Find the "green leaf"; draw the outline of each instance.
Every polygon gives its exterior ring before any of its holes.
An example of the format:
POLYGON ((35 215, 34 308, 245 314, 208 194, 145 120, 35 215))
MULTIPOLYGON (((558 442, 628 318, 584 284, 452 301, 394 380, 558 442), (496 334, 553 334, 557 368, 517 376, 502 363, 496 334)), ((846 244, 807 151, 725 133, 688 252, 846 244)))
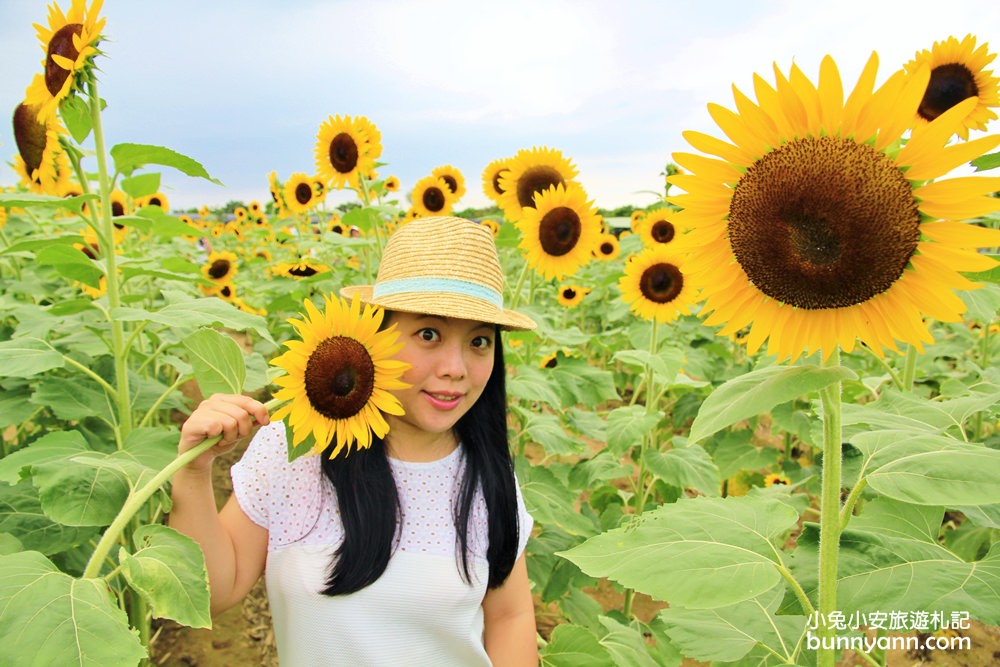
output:
POLYGON ((780 585, 781 577, 776 567, 778 560, 777 550, 787 532, 797 524, 798 512, 778 497, 748 496, 741 497, 684 499, 643 514, 625 526, 601 534, 572 549, 559 554, 575 563, 586 573, 596 577, 605 577, 675 606, 708 609, 727 606, 756 597, 780 585))
POLYGON ((61 420, 76 421, 93 416, 99 416, 109 422, 113 422, 110 399, 102 387, 88 378, 76 377, 72 379, 50 377, 40 382, 29 400, 33 404, 49 408, 61 420))
POLYGON ((979 526, 1000 529, 1000 504, 989 504, 991 505, 969 506, 957 506, 954 508, 966 515, 967 519, 979 526))
POLYGON ((926 505, 919 505, 897 501, 886 497, 878 497, 866 503, 862 514, 851 519, 850 526, 853 529, 880 533, 905 539, 921 540, 927 542, 935 542, 939 535, 945 508, 926 505))
POLYGON ((51 554, 61 553, 84 542, 96 532, 91 528, 67 527, 52 521, 42 510, 37 491, 28 479, 15 485, 0 484, 0 533, 10 533, 22 542, 25 548, 51 554))
POLYGON ((193 159, 170 149, 160 146, 129 143, 121 143, 112 147, 110 153, 115 165, 116 171, 127 177, 132 175, 135 170, 151 164, 172 167, 190 176, 204 178, 218 185, 223 185, 220 181, 211 177, 202 165, 193 159))
POLYGON ((651 431, 656 428, 663 416, 659 411, 649 412, 645 406, 639 405, 617 407, 607 415, 607 441, 608 447, 615 456, 623 456, 630 448, 641 444, 643 438, 651 431))
MULTIPOLYGON (((68 234, 52 237, 37 235, 33 235, 31 239, 18 241, 0 251, 0 254, 27 253, 34 253, 42 249, 56 245, 63 245, 72 248, 74 243, 83 243, 83 237, 78 234, 68 234)), ((80 251, 73 248, 77 253, 81 255, 80 251)))
POLYGON ((700 491, 707 496, 718 496, 720 492, 720 471, 706 450, 697 444, 682 448, 674 448, 663 452, 647 449, 643 451, 643 460, 649 472, 659 479, 670 485, 684 489, 690 488, 700 491))
POLYGON ((652 658, 647 650, 642 631, 633 625, 627 625, 619 622, 607 616, 600 616, 599 621, 606 631, 600 639, 600 644, 605 648, 617 667, 657 667, 658 663, 652 658))
POLYGON ((550 469, 542 466, 532 466, 518 459, 517 473, 525 505, 534 519, 540 524, 557 526, 568 533, 581 536, 593 535, 596 531, 594 523, 578 512, 576 508, 577 495, 568 489, 553 473, 550 469))
POLYGON ((89 135, 92 129, 92 120, 89 107, 82 96, 70 95, 63 99, 59 106, 59 115, 76 143, 81 145, 89 135))
POLYGON ((986 283, 983 287, 972 290, 964 290, 958 293, 959 297, 964 301, 967 307, 967 311, 963 317, 983 323, 988 323, 993 319, 1000 308, 1000 285, 990 283, 986 283))
POLYGON ((691 427, 690 441, 697 442, 737 422, 766 412, 778 405, 844 380, 856 378, 856 373, 842 366, 828 368, 808 365, 790 367, 779 366, 757 369, 727 382, 715 389, 704 401, 691 427))
POLYGON ((778 449, 771 447, 757 447, 751 442, 752 432, 747 430, 725 432, 719 439, 719 443, 712 453, 712 458, 718 467, 720 478, 727 479, 741 471, 754 471, 764 469, 771 469, 778 461, 780 454, 778 449))
POLYGON ((65 363, 62 355, 47 345, 44 341, 28 338, 16 338, 12 340, 0 342, 0 377, 32 377, 50 370, 63 367, 65 363))
POLYGON ((134 199, 138 199, 158 192, 160 187, 161 174, 157 172, 152 173, 140 174, 127 178, 122 179, 120 184, 121 190, 134 199))
POLYGON ((615 667, 612 658, 601 645, 595 633, 582 626, 563 623, 554 628, 549 642, 540 656, 540 667, 615 667))
POLYGON ((684 358, 683 351, 677 348, 665 347, 652 356, 648 350, 621 350, 614 353, 613 360, 620 361, 634 368, 640 373, 644 372, 648 364, 652 368, 655 382, 659 385, 671 385, 682 365, 684 358))
POLYGON ((170 528, 156 524, 141 526, 135 533, 133 539, 139 549, 131 555, 122 548, 118 554, 123 573, 129 584, 148 601, 155 616, 174 620, 184 625, 197 628, 212 628, 207 571, 202 550, 196 541, 170 528))
POLYGON ((666 633, 688 658, 701 661, 717 661, 730 662, 744 658, 759 642, 790 661, 798 638, 804 632, 806 620, 804 616, 776 615, 782 597, 781 590, 775 590, 759 597, 726 607, 704 610, 681 608, 662 609, 657 616, 664 624, 666 633))
POLYGON ((133 667, 147 655, 138 637, 130 628, 125 612, 118 607, 102 579, 76 579, 60 571, 39 552, 27 551, 0 557, 0 663, 10 665, 75 665, 81 667, 133 667))
POLYGON ((89 194, 70 197, 59 197, 26 193, 1 193, 0 198, 0 207, 13 208, 48 207, 55 207, 64 208, 77 213, 81 212, 84 205, 88 202, 99 199, 97 194, 89 194))
POLYGON ((215 393, 240 394, 246 377, 246 367, 241 347, 230 336, 211 329, 203 328, 184 338, 181 343, 190 353, 189 358, 194 370, 195 377, 203 395, 207 397, 215 393))
POLYGON ((128 434, 123 445, 123 451, 127 452, 141 465, 155 471, 162 470, 176 458, 179 438, 179 433, 177 427, 147 427, 135 429, 128 434))
POLYGON ((565 431, 559 418, 554 415, 545 413, 532 413, 514 405, 512 409, 522 414, 525 421, 522 431, 531 441, 540 444, 548 455, 578 455, 586 452, 584 444, 580 438, 573 436, 565 431))
POLYGON ((562 407, 568 408, 575 405, 585 405, 596 406, 606 401, 618 399, 619 395, 615 386, 613 374, 609 371, 595 368, 589 365, 586 360, 571 357, 561 361, 558 366, 548 370, 562 399, 562 407))
POLYGON ((19 387, 15 389, 0 389, 0 429, 13 425, 19 425, 30 417, 38 408, 27 401, 31 395, 27 387, 19 387))
POLYGON ((109 467, 97 467, 79 464, 93 457, 122 456, 117 452, 109 456, 94 451, 58 460, 53 460, 34 465, 32 469, 32 481, 38 490, 41 504, 46 516, 62 524, 72 526, 106 526, 114 520, 130 492, 128 479, 117 470, 109 467))
POLYGON ((561 401, 551 384, 549 378, 538 369, 526 366, 518 366, 507 382, 508 393, 513 397, 524 401, 545 403, 556 408, 560 407, 561 401))
POLYGON ((1000 167, 1000 152, 997 152, 981 156, 971 161, 971 163, 976 169, 976 171, 984 171, 994 169, 1000 167))
POLYGON ((275 343, 267 329, 266 320, 262 317, 244 312, 220 299, 207 299, 201 298, 182 303, 169 305, 157 311, 149 311, 136 308, 120 307, 111 311, 112 316, 123 321, 142 321, 147 320, 175 328, 182 329, 219 326, 239 330, 253 330, 269 342, 275 343))
POLYGON ((20 478, 20 473, 24 468, 45 463, 50 461, 63 460, 89 450, 86 440, 78 431, 68 430, 49 432, 28 445, 17 450, 0 459, 0 481, 9 484, 17 484, 20 478))
POLYGON ((97 286, 100 279, 104 274, 102 269, 91 259, 81 251, 71 246, 65 245, 54 245, 39 250, 36 254, 36 260, 39 265, 52 265, 60 275, 70 279, 84 282, 92 286, 97 286))
POLYGON ((167 239, 179 236, 201 236, 202 232, 193 226, 183 223, 177 218, 165 214, 159 206, 144 206, 137 212, 137 216, 152 221, 151 232, 160 238, 167 239))

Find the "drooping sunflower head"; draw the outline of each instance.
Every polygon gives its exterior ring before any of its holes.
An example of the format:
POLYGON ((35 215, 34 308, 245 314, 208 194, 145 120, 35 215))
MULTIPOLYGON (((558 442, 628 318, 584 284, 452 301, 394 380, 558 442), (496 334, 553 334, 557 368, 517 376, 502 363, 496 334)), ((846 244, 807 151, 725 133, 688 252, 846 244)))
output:
POLYGON ((535 196, 558 184, 565 187, 573 182, 577 175, 576 167, 558 150, 544 147, 543 148, 522 149, 510 160, 509 169, 500 174, 499 188, 504 191, 497 202, 509 220, 516 221, 520 219, 524 208, 535 206, 535 196))
POLYGON ((359 176, 363 174, 367 175, 374 170, 374 162, 381 154, 381 135, 375 126, 365 117, 355 118, 337 115, 328 117, 320 127, 315 148, 315 161, 319 176, 333 189, 342 189, 348 186, 357 189, 359 185, 359 176))
POLYGON ((450 215, 455 198, 446 181, 442 177, 428 176, 417 181, 411 195, 412 207, 418 217, 450 215))
POLYGON ((926 64, 930 69, 930 79, 916 112, 917 122, 922 125, 930 122, 960 102, 969 98, 975 98, 977 102, 956 131, 963 139, 967 139, 970 129, 986 130, 988 121, 998 118, 992 108, 1000 106, 1000 78, 993 76, 992 70, 984 69, 997 55, 989 52, 986 42, 976 48, 976 37, 970 34, 960 41, 953 36, 943 41, 935 42, 931 49, 918 52, 913 59, 904 66, 905 72, 913 74, 926 64))
POLYGON ((520 247, 524 251, 527 263, 546 279, 555 278, 560 279, 575 272, 590 260, 602 232, 599 216, 593 202, 587 200, 586 194, 580 186, 570 182, 568 186, 556 185, 534 196, 534 206, 524 208, 517 226, 521 233, 520 247))
POLYGON ((48 27, 38 24, 34 25, 45 56, 43 62, 44 74, 36 74, 26 93, 26 101, 31 105, 38 105, 40 121, 56 114, 61 101, 78 89, 81 80, 89 75, 105 23, 105 19, 97 19, 104 0, 94 0, 88 10, 86 0, 73 0, 69 12, 65 13, 54 3, 49 6, 48 27))
POLYGON ((285 342, 287 351, 270 362, 287 373, 274 381, 281 388, 274 397, 290 401, 274 413, 274 419, 288 418, 293 434, 292 447, 308 446, 311 454, 319 453, 329 447, 331 459, 343 451, 346 456, 353 449, 367 449, 371 444, 373 435, 383 439, 390 428, 383 414, 403 415, 402 405, 391 391, 409 387, 400 378, 410 364, 391 358, 402 348, 395 325, 382 330, 383 310, 367 304, 362 311, 360 300, 356 297, 349 303, 344 299, 326 297, 324 311, 320 311, 307 299, 303 319, 289 319, 302 339, 285 342))
POLYGON ((59 142, 59 136, 67 133, 56 115, 39 120, 40 104, 29 104, 25 102, 17 106, 13 115, 13 132, 18 152, 15 162, 15 168, 21 177, 22 183, 35 193, 54 193, 56 185, 64 172, 68 175, 69 161, 59 142))
POLYGON ((236 274, 238 270, 238 259, 235 253, 226 251, 210 253, 201 269, 202 274, 205 278, 218 285, 230 282, 236 274))
POLYGON ((602 233, 594 250, 594 256, 601 260, 608 261, 617 258, 620 251, 620 246, 617 238, 614 234, 608 233, 602 233))
POLYGON ((681 256, 668 250, 667 246, 657 245, 645 249, 640 253, 629 258, 625 266, 624 274, 618 284, 623 300, 631 305, 629 309, 645 319, 668 323, 681 314, 689 314, 691 306, 697 301, 697 291, 686 277, 681 256))
POLYGON ((910 126, 931 75, 926 65, 909 75, 899 71, 873 92, 878 57, 872 56, 845 102, 836 63, 825 57, 816 86, 793 64, 788 78, 776 69, 775 87, 755 76, 756 104, 734 88, 738 113, 713 104, 708 110, 733 143, 695 132, 684 133, 693 147, 722 159, 684 153, 674 154, 675 161, 691 173, 673 175, 669 181, 688 193, 669 200, 683 209, 672 218, 684 234, 677 240, 689 253, 685 264, 693 281, 704 290, 708 325, 725 323, 720 336, 751 326, 746 345, 753 353, 768 339, 770 351, 782 359, 820 350, 828 357, 838 345, 849 352, 859 338, 880 356, 898 340, 918 346, 932 341, 921 319, 922 314, 940 320, 957 320, 965 305, 952 291, 974 285, 957 272, 988 270, 995 262, 971 249, 1000 244, 1000 232, 955 221, 997 211, 1000 201, 989 197, 999 179, 966 177, 930 182, 1000 143, 1000 137, 988 137, 953 146, 944 146, 977 101, 969 98, 945 112, 898 149, 898 141, 910 126))
POLYGON ((318 202, 312 178, 304 173, 293 173, 285 183, 283 200, 289 211, 297 214, 310 212, 318 202))
POLYGON ((459 201, 466 191, 465 179, 461 172, 456 168, 450 165, 445 165, 434 168, 431 173, 432 176, 443 179, 451 192, 454 201, 459 201))
POLYGON ((509 161, 508 157, 491 161, 484 170, 482 174, 482 181, 483 191, 494 203, 499 203, 500 198, 504 193, 500 183, 500 179, 503 174, 509 170, 509 161))
POLYGON ((591 289, 577 285, 564 285, 559 288, 557 299, 559 304, 565 307, 570 308, 579 305, 586 296, 590 293, 591 289))
POLYGON ((644 245, 667 244, 674 240, 676 233, 676 229, 670 218, 672 212, 664 208, 660 208, 647 213, 643 219, 640 235, 642 238, 644 245))

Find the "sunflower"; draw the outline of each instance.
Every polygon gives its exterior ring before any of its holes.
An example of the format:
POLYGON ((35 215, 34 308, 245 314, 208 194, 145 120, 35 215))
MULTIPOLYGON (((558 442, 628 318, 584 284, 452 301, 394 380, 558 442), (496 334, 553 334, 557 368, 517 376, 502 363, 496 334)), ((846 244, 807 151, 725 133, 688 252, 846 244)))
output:
POLYGON ((100 41, 105 19, 97 19, 104 0, 94 0, 88 11, 85 0, 74 0, 67 15, 54 3, 49 6, 48 27, 34 23, 42 48, 46 55, 43 61, 44 74, 36 74, 25 95, 28 105, 37 105, 40 121, 55 116, 61 101, 77 89, 78 82, 93 66, 93 59, 98 53, 96 46, 100 41))
POLYGON ((770 487, 776 485, 790 485, 791 483, 788 477, 779 473, 772 473, 764 476, 764 487, 770 487))
POLYGON ((590 260, 602 232, 595 206, 586 199, 586 193, 577 185, 571 183, 567 186, 557 185, 549 188, 534 197, 534 207, 526 207, 517 225, 521 233, 520 247, 525 251, 527 262, 545 278, 561 278, 576 271, 590 260))
POLYGON ((838 344, 849 353, 858 338, 879 356, 902 340, 922 351, 921 343, 933 341, 920 317, 957 321, 965 305, 952 291, 976 286, 957 272, 990 270, 996 263, 973 248, 1000 245, 1000 232, 957 221, 1000 209, 1000 199, 990 198, 1000 179, 968 176, 930 182, 1000 144, 1000 135, 949 146, 944 145, 978 102, 973 97, 958 104, 914 134, 900 151, 897 143, 911 123, 931 74, 925 65, 910 75, 899 71, 873 93, 878 57, 873 53, 845 104, 836 63, 825 57, 816 86, 793 64, 789 78, 776 71, 776 88, 755 76, 758 105, 734 89, 738 113, 710 104, 709 111, 733 143, 695 132, 684 133, 693 147, 723 159, 677 153, 674 160, 691 173, 671 176, 671 183, 688 192, 669 200, 684 209, 672 219, 686 233, 677 240, 691 251, 685 266, 706 297, 707 325, 725 323, 720 336, 752 325, 746 345, 752 354, 769 338, 769 350, 781 359, 820 349, 827 358, 838 344))
POLYGON ((214 296, 218 297, 225 301, 230 302, 235 304, 238 299, 235 286, 232 282, 227 282, 218 285, 214 292, 214 296))
POLYGON ((602 233, 593 252, 596 257, 606 261, 614 259, 619 255, 620 249, 619 242, 616 236, 610 233, 602 233))
POLYGON ((675 226, 669 219, 671 215, 672 211, 662 208, 650 212, 645 216, 639 233, 645 245, 665 244, 671 241, 675 238, 676 232, 675 226))
POLYGON ((242 223, 246 221, 248 217, 248 212, 246 208, 241 206, 237 206, 233 211, 234 216, 237 223, 242 223))
POLYGON ((451 191, 454 201, 458 201, 466 192, 465 178, 458 169, 450 165, 436 167, 432 170, 431 175, 443 179, 451 191))
POLYGON ((318 202, 313 183, 313 179, 304 173, 293 173, 286 182, 284 186, 284 201, 289 211, 293 213, 308 213, 318 202))
POLYGON ((557 300, 560 305, 569 308, 579 305, 591 290, 590 288, 581 287, 577 285, 564 285, 559 288, 557 300))
POLYGON ((326 225, 326 231, 332 232, 343 235, 345 230, 345 227, 339 215, 335 214, 332 214, 326 225))
POLYGON ((321 313, 310 300, 305 301, 306 317, 288 320, 297 330, 302 339, 286 341, 287 351, 270 362, 288 373, 274 381, 280 388, 274 398, 290 401, 276 411, 272 419, 280 420, 288 417, 293 434, 292 447, 312 440, 311 454, 317 454, 332 445, 331 459, 344 450, 347 456, 352 448, 365 449, 371 445, 373 435, 383 439, 390 429, 383 413, 403 415, 403 408, 391 391, 409 387, 400 378, 410 365, 392 358, 403 346, 394 325, 380 331, 384 312, 368 304, 363 309, 357 296, 351 302, 335 297, 325 297, 325 310, 321 313))
POLYGON ((13 132, 18 152, 15 158, 15 167, 24 185, 37 194, 55 192, 57 182, 70 171, 69 159, 59 142, 59 137, 67 133, 57 116, 51 116, 41 121, 38 116, 40 105, 32 105, 25 102, 16 107, 13 116, 13 132))
POLYGON ((660 322, 670 322, 680 314, 689 314, 691 305, 696 301, 696 290, 686 278, 680 256, 669 251, 666 246, 659 245, 646 248, 640 253, 630 257, 625 266, 624 274, 618 284, 623 300, 630 305, 630 309, 643 318, 660 322))
POLYGON ((319 175, 332 189, 342 189, 347 186, 357 189, 359 185, 359 175, 373 173, 375 160, 381 153, 381 136, 376 127, 364 117, 337 116, 331 116, 320 126, 315 147, 315 162, 319 175))
POLYGON ((416 217, 447 215, 451 213, 453 203, 455 199, 452 192, 443 178, 428 176, 417 181, 411 194, 412 208, 417 213, 416 217))
POLYGON ((320 273, 330 272, 330 268, 324 264, 312 263, 302 258, 299 262, 286 262, 275 264, 271 269, 272 274, 277 275, 281 275, 298 279, 303 278, 308 278, 320 273))
POLYGON ((125 216, 130 214, 128 198, 123 191, 116 189, 110 193, 112 216, 115 217, 125 216))
POLYGON ((161 192, 157 192, 140 198, 136 203, 137 208, 141 208, 145 206, 158 206, 165 213, 169 211, 169 201, 165 194, 161 192))
POLYGON ((259 217, 262 213, 262 209, 261 204, 257 201, 251 201, 248 205, 248 212, 251 217, 259 217))
POLYGON ((957 132, 962 139, 968 139, 969 129, 986 130, 988 121, 997 119, 997 114, 989 108, 1000 106, 1000 78, 993 76, 992 71, 984 69, 997 55, 988 53, 988 45, 984 43, 976 49, 976 37, 970 34, 959 42, 953 35, 944 41, 934 43, 932 49, 918 52, 913 59, 904 66, 906 73, 913 74, 926 65, 930 70, 930 79, 916 112, 918 125, 924 125, 965 99, 976 98, 977 103, 963 119, 957 132))
POLYGON ((630 217, 630 230, 634 233, 641 236, 642 235, 646 220, 646 212, 642 210, 635 210, 630 217))
POLYGON ((558 364, 558 352, 554 352, 542 358, 539 363, 539 368, 555 368, 558 364))
POLYGON ((205 263, 202 267, 201 272, 204 277, 217 285, 220 285, 231 281, 238 271, 238 259, 235 253, 224 251, 222 252, 213 252, 209 254, 205 263))
POLYGON ((535 206, 534 199, 540 193, 555 185, 567 186, 577 175, 576 167, 556 149, 537 148, 521 149, 510 161, 509 170, 501 174, 499 185, 503 192, 497 203, 511 221, 519 220, 524 208, 535 206))
POLYGON ((509 171, 509 158, 504 158, 493 161, 487 165, 482 174, 483 193, 497 204, 504 192, 500 184, 500 177, 509 171))
POLYGON ((479 223, 489 228, 493 237, 497 238, 500 232, 500 224, 498 221, 491 218, 485 218, 479 223))
POLYGON ((73 283, 86 295, 95 300, 105 295, 107 290, 107 281, 105 275, 100 275, 97 287, 85 283, 76 281, 73 283))
POLYGON ((384 183, 384 187, 387 192, 395 192, 399 190, 400 184, 398 178, 395 176, 389 176, 384 183))

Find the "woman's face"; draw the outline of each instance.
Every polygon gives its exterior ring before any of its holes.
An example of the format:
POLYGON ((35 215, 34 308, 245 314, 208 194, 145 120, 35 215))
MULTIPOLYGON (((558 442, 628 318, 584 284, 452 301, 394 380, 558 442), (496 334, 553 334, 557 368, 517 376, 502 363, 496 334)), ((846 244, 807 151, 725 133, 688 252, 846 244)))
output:
POLYGON ((397 458, 419 460, 426 455, 428 461, 448 453, 455 445, 452 428, 480 397, 493 370, 496 330, 495 325, 468 320, 398 312, 392 313, 391 323, 396 325, 404 346, 394 357, 411 365, 401 378, 412 386, 407 389, 393 391, 405 410, 405 416, 386 415, 390 428, 388 439, 391 454, 397 458))

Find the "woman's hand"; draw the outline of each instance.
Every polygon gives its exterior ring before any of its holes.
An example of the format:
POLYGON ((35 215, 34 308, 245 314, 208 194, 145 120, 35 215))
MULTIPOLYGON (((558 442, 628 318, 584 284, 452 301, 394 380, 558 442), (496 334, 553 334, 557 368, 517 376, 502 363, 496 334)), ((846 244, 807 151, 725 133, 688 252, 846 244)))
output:
POLYGON ((228 452, 241 440, 251 435, 256 427, 268 424, 270 420, 266 407, 260 402, 247 396, 228 394, 213 394, 198 405, 182 426, 178 454, 182 454, 210 438, 221 436, 220 441, 186 466, 189 471, 209 471, 215 458, 228 452))

